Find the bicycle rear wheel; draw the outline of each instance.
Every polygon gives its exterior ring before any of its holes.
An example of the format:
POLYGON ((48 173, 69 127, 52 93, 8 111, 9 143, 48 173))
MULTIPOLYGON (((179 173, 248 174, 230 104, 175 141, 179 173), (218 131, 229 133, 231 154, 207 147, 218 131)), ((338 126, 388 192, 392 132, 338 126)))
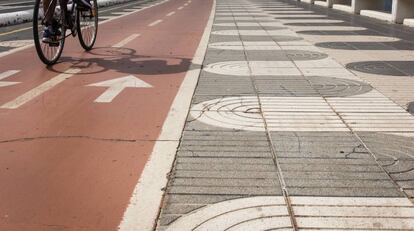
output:
POLYGON ((79 10, 78 8, 77 21, 77 28, 79 40, 81 45, 84 49, 88 51, 92 49, 96 41, 97 34, 98 30, 98 7, 97 0, 92 0, 91 2, 92 8, 89 10, 79 10))
MULTIPOLYGON (((64 47, 66 30, 62 23, 61 11, 57 7, 53 13, 53 17, 56 22, 56 26, 57 26, 61 34, 61 39, 59 39, 57 43, 45 43, 42 41, 45 25, 46 27, 45 20, 45 12, 49 12, 45 9, 43 9, 43 0, 36 0, 33 15, 33 35, 35 47, 38 55, 41 61, 47 65, 52 65, 56 63, 59 59, 62 53, 64 47)), ((55 0, 53 1, 59 1, 55 0)))

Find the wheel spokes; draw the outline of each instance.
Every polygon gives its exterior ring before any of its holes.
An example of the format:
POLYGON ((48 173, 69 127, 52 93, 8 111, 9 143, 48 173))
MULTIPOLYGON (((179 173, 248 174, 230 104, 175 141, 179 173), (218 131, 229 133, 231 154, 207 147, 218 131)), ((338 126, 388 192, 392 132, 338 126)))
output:
POLYGON ((84 41, 85 45, 90 46, 92 45, 95 39, 96 33, 96 24, 95 26, 96 18, 96 12, 95 14, 96 9, 94 3, 92 5, 92 10, 88 11, 81 11, 80 14, 79 21, 81 32, 82 40, 84 41))
MULTIPOLYGON (((46 27, 45 23, 45 19, 43 6, 43 2, 41 1, 39 5, 39 14, 37 31, 38 33, 38 38, 41 49, 41 51, 46 59, 51 62, 58 58, 59 54, 60 56, 61 49, 63 49, 63 42, 59 40, 59 44, 58 46, 49 44, 50 43, 45 43, 42 41, 44 32, 44 28, 46 27)), ((61 19, 55 18, 59 15, 57 10, 55 10, 54 18, 60 23, 58 23, 59 27, 61 27, 61 22, 60 24, 61 19)), ((58 29, 61 31, 62 36, 64 36, 64 33, 61 28, 58 29)), ((62 37, 63 38, 58 38, 60 39, 64 38, 62 37)))

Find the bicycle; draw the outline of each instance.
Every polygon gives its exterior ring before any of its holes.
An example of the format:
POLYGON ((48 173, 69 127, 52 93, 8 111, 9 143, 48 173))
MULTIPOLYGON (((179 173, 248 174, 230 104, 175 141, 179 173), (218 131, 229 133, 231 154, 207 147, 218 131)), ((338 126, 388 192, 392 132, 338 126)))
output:
POLYGON ((33 35, 35 47, 40 60, 47 65, 53 65, 58 61, 62 53, 65 43, 65 39, 71 35, 74 37, 78 34, 79 41, 83 49, 87 51, 91 50, 95 44, 98 30, 98 7, 97 0, 91 0, 92 9, 86 10, 82 9, 77 6, 77 0, 68 1, 67 13, 60 9, 58 0, 51 0, 48 9, 44 10, 42 0, 36 0, 33 15, 33 35), (45 43, 42 41, 45 25, 46 27, 45 17, 48 13, 53 3, 57 5, 53 15, 53 19, 61 35, 57 41, 53 43, 45 43), (72 27, 68 29, 66 25, 72 25, 72 27), (66 35, 67 30, 70 30, 70 34, 66 35), (65 17, 64 15, 69 15, 65 17))

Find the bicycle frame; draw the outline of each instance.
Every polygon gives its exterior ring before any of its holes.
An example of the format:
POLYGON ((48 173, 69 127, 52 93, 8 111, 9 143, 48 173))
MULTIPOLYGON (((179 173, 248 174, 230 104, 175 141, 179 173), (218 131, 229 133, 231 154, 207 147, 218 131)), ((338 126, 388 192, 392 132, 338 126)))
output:
MULTIPOLYGON (((75 10, 77 5, 77 1, 75 0, 69 0, 67 4, 65 10, 66 8, 67 12, 64 12, 62 12, 62 15, 66 15, 67 14, 65 13, 70 12, 70 16, 75 18, 76 21, 77 16, 76 18, 77 11, 75 10), (69 5, 70 7, 70 8, 68 7, 69 5)), ((51 0, 47 9, 45 13, 44 11, 44 15, 46 15, 48 14, 51 7, 51 6, 59 1, 59 4, 61 0, 51 0)), ((71 30, 71 33, 60 39, 57 41, 60 41, 70 36, 71 35, 73 35, 73 31, 76 31, 76 22, 73 22, 74 28, 66 28, 71 30)), ((59 6, 56 4, 56 8, 59 9, 63 8, 62 7, 62 5, 60 3, 59 6)), ((46 25, 45 20, 46 16, 42 21, 42 25, 46 25)), ((67 19, 63 19, 61 20, 65 20, 67 19)), ((69 19, 72 20, 72 19, 73 18, 69 19)))
POLYGON ((65 0, 49 0, 46 7, 44 3, 45 0, 36 0, 33 17, 33 36, 37 53, 41 61, 47 65, 52 65, 56 63, 60 57, 62 53, 66 38, 71 35, 74 37, 78 36, 80 44, 85 51, 91 50, 96 40, 98 22, 97 13, 97 0, 93 0, 93 7, 90 13, 82 13, 87 10, 79 8, 79 0, 69 0, 65 5, 60 4, 67 1, 65 0), (43 40, 46 38, 43 31, 49 30, 50 29, 60 30, 58 31, 62 35, 52 37, 50 42, 43 40), (85 28, 88 30, 88 37, 83 33, 85 28), (72 33, 66 33, 68 29, 72 33), (54 28, 44 28, 51 26, 54 28), (57 6, 58 1, 60 2, 59 6, 57 6))

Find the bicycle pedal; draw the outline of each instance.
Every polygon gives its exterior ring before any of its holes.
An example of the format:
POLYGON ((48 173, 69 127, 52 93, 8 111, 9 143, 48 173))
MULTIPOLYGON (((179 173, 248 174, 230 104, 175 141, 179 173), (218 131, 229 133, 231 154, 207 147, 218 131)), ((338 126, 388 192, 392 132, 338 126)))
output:
POLYGON ((48 43, 50 47, 57 47, 61 44, 58 42, 52 42, 48 43))
POLYGON ((42 43, 43 41, 43 43, 49 45, 47 46, 55 47, 60 45, 60 42, 56 40, 52 41, 51 40, 47 40, 43 39, 42 43))

